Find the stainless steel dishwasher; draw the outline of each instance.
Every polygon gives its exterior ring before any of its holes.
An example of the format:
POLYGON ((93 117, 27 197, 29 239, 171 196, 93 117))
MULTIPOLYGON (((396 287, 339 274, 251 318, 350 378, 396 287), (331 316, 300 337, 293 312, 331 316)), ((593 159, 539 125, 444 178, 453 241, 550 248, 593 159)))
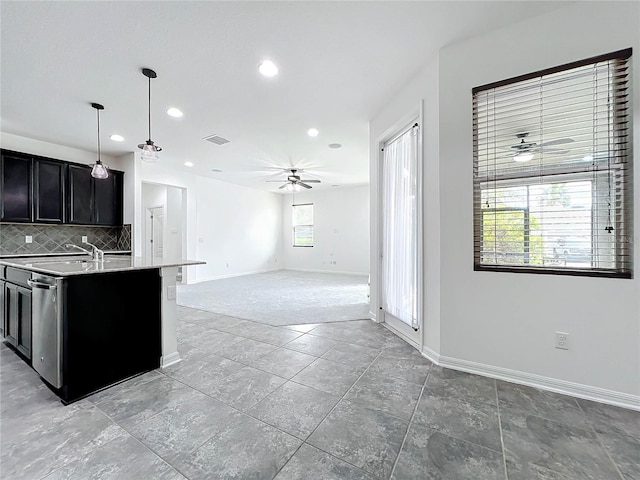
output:
POLYGON ((62 387, 62 325, 63 313, 62 298, 63 278, 33 273, 28 283, 32 288, 32 366, 39 374, 45 380, 56 389, 62 387))

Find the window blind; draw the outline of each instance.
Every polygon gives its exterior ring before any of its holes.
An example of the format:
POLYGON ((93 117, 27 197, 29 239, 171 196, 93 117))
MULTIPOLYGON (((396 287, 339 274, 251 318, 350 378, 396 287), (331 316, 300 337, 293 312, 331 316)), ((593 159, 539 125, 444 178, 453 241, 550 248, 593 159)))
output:
POLYGON ((630 277, 632 273, 632 196, 630 70, 631 48, 530 74, 473 89, 474 269, 630 277))

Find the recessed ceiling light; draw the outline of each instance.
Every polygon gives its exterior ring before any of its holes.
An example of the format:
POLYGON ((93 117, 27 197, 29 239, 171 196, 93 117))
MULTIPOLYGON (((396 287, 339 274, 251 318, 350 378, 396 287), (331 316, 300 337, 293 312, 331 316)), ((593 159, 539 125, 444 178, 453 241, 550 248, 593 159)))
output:
POLYGON ((183 112, 177 108, 173 107, 172 107, 167 110, 167 114, 170 116, 177 118, 179 118, 183 116, 183 112))
POLYGON ((188 161, 183 164, 188 167, 192 167, 194 166, 193 162, 188 161))
POLYGON ((220 173, 223 171, 219 169, 211 169, 212 172, 216 173, 220 173))
POLYGON ((308 135, 312 137, 317 137, 319 133, 319 131, 315 128, 310 128, 307 132, 308 135))
POLYGON ((110 136, 110 139, 114 141, 120 142, 124 141, 124 137, 121 137, 123 136, 116 134, 114 134, 110 136))
POLYGON ((278 74, 278 69, 276 65, 271 61, 269 60, 265 60, 260 64, 259 69, 260 72, 263 76, 268 77, 273 77, 278 74))
POLYGON ((332 143, 328 145, 329 148, 336 149, 341 148, 342 145, 338 143, 332 143))

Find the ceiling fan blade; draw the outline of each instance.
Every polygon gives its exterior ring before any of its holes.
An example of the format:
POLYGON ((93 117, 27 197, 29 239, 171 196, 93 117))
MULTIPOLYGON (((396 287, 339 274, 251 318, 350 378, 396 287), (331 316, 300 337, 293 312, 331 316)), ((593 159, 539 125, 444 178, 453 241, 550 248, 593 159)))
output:
POLYGON ((281 189, 285 188, 288 184, 289 183, 287 183, 286 183, 281 186, 277 188, 281 189))
POLYGON ((543 148, 539 150, 540 152, 547 154, 555 154, 553 155, 565 154, 570 152, 570 150, 564 149, 555 149, 543 148))
POLYGON ((547 146, 565 144, 574 142, 574 140, 570 138, 559 138, 561 139, 556 139, 545 142, 542 143, 537 146, 539 147, 543 147, 547 146))
POLYGON ((302 181, 298 181, 296 184, 308 189, 309 189, 313 188, 311 186, 301 182, 302 181))
POLYGON ((321 183, 321 181, 319 180, 306 180, 300 179, 302 180, 298 180, 300 181, 308 183, 321 183))

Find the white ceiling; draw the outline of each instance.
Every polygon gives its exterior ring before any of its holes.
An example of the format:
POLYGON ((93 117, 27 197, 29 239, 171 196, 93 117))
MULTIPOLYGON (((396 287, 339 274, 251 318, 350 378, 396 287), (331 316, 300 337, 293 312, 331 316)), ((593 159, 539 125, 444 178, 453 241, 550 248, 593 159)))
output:
POLYGON ((281 184, 264 181, 287 177, 281 169, 295 167, 304 170, 302 177, 322 180, 313 189, 368 183, 368 121, 414 75, 435 51, 447 44, 563 7, 568 2, 500 1, 496 2, 424 1, 325 1, 313 2, 125 1, 31 2, 2 0, 0 8, 1 44, 0 131, 90 151, 96 152, 96 113, 89 103, 96 102, 106 106, 100 115, 103 153, 115 156, 134 151, 148 138, 147 111, 148 79, 141 74, 143 66, 155 70, 158 77, 152 81, 152 139, 163 148, 160 164, 173 169, 276 192, 281 184), (280 74, 268 80, 257 72, 258 63, 267 58, 278 64, 280 74), (215 133, 232 141, 219 147, 202 139, 215 133), (180 108, 185 116, 178 120, 165 114, 170 105, 180 108), (306 131, 313 126, 321 132, 317 138, 308 138, 306 131), (121 144, 108 139, 113 132, 126 137, 121 144), (339 150, 326 147, 330 142, 344 145, 339 150), (196 164, 192 169, 183 165, 186 160, 196 164))

